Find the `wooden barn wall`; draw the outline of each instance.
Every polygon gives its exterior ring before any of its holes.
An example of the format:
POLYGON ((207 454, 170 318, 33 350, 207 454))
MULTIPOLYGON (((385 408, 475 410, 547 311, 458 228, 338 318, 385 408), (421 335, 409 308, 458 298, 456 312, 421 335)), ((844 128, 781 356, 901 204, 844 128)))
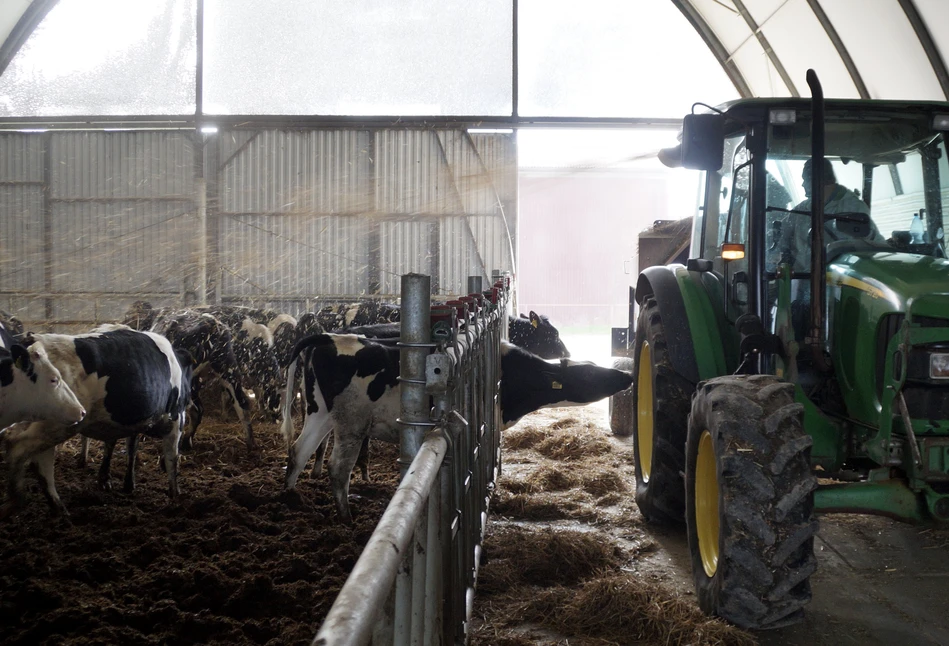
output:
POLYGON ((206 257, 207 302, 255 302, 299 314, 320 298, 394 297, 399 293, 400 276, 408 271, 431 274, 439 295, 463 294, 469 275, 513 270, 516 229, 516 158, 512 134, 470 134, 462 130, 275 129, 222 131, 205 137, 174 131, 3 133, 0 141, 0 307, 30 322, 77 327, 120 318, 133 300, 144 299, 160 305, 200 301, 199 271, 206 257), (199 212, 202 162, 206 181, 206 220, 199 212))

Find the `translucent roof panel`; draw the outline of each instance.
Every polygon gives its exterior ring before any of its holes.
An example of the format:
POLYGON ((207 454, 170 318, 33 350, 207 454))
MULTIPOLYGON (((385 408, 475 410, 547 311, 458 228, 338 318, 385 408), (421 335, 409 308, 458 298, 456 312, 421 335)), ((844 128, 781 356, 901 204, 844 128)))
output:
MULTIPOLYGON (((859 93, 843 62, 837 52, 832 41, 809 6, 807 0, 788 0, 772 12, 758 11, 757 5, 752 5, 756 9, 752 14, 772 49, 785 68, 788 77, 799 96, 810 96, 810 91, 806 83, 806 71, 811 68, 817 71, 827 97, 844 98, 859 98, 859 93)), ((792 90, 776 87, 771 94, 766 88, 755 86, 755 94, 759 96, 789 96, 792 90)), ((757 49, 759 58, 767 59, 758 41, 752 40, 757 49)))
POLYGON ((860 13, 861 20, 855 22, 853 7, 842 6, 840 2, 824 2, 824 9, 858 66, 859 71, 872 98, 889 99, 912 98, 932 100, 945 99, 925 53, 905 13, 898 3, 891 0, 863 0, 860 13))
POLYGON ((510 116, 512 111, 513 0, 403 0, 394 3, 389 0, 280 0, 205 0, 204 81, 204 111, 209 114, 394 115, 461 115, 510 116))
POLYGON ((518 112, 522 116, 627 117, 635 116, 682 117, 697 100, 718 103, 738 96, 732 84, 693 28, 671 2, 630 2, 626 0, 589 0, 579 5, 573 0, 520 0, 518 22, 518 112))
POLYGON ((730 67, 737 86, 748 96, 810 96, 805 77, 808 68, 816 70, 826 97, 885 99, 944 100, 949 96, 949 74, 946 70, 949 53, 949 2, 943 0, 741 0, 671 0, 693 23, 722 65, 730 67))
POLYGON ((193 114, 195 110, 196 32, 196 0, 60 0, 24 44, 0 78, 0 116, 139 115, 193 114))

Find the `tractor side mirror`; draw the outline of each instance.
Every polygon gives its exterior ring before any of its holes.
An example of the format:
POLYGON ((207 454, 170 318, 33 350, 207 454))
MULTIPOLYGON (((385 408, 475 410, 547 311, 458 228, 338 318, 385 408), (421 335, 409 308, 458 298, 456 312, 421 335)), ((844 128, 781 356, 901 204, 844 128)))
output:
POLYGON ((717 171, 722 167, 724 150, 724 116, 716 113, 710 114, 688 114, 683 119, 683 125, 681 145, 681 165, 686 168, 696 170, 717 171))

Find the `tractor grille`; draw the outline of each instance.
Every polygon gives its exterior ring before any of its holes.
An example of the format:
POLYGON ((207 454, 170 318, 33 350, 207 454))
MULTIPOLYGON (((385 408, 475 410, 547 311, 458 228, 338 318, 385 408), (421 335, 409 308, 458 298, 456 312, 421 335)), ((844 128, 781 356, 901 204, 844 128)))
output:
POLYGON ((887 347, 891 339, 899 330, 905 317, 905 314, 889 314, 882 317, 878 325, 876 344, 876 354, 878 358, 876 364, 876 378, 877 394, 878 398, 882 398, 886 353, 887 347))
MULTIPOLYGON (((930 365, 930 353, 935 352, 949 352, 949 347, 944 344, 935 344, 930 346, 922 346, 914 348, 909 352, 906 382, 903 389, 903 394, 911 417, 918 419, 941 420, 949 419, 949 382, 931 379, 929 375, 930 365)), ((877 395, 881 397, 884 379, 884 364, 886 357, 886 349, 893 336, 897 334, 905 316, 901 314, 890 314, 881 319, 877 332, 877 395)), ((940 318, 924 317, 914 317, 913 322, 920 327, 949 327, 949 321, 940 318)), ((894 371, 899 371, 901 366, 894 366, 894 371)))
POLYGON ((911 418, 935 421, 949 419, 949 384, 941 386, 930 386, 907 382, 902 391, 911 418))

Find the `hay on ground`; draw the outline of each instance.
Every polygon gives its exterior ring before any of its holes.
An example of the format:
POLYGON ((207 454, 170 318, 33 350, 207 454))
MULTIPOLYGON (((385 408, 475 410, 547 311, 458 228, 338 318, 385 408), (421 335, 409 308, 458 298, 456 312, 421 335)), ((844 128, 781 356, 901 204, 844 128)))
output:
POLYGON ((521 430, 502 433, 502 450, 507 451, 519 451, 532 449, 547 438, 547 433, 543 428, 536 426, 527 426, 521 430))
POLYGON ((587 470, 585 469, 582 476, 582 486, 583 490, 592 495, 598 497, 602 497, 612 494, 624 493, 629 491, 629 487, 626 480, 618 473, 614 469, 594 468, 587 470))
POLYGON ((587 532, 548 528, 534 531, 519 527, 497 527, 485 538, 484 549, 485 558, 479 574, 478 594, 491 594, 525 584, 546 586, 574 584, 599 572, 617 569, 627 561, 626 555, 617 545, 602 541, 597 535, 587 532))
POLYGON ((524 480, 528 487, 527 492, 564 491, 576 487, 579 483, 579 478, 576 474, 556 465, 544 465, 537 469, 529 476, 524 480))
POLYGON ((492 515, 527 521, 538 521, 561 520, 567 519, 593 521, 597 519, 597 512, 595 507, 591 505, 546 493, 536 494, 528 494, 522 493, 512 494, 502 491, 496 491, 492 498, 490 509, 492 515))
POLYGON ((705 616, 693 603, 670 593, 656 583, 622 574, 608 574, 582 583, 578 588, 559 586, 542 589, 528 589, 512 590, 495 604, 501 611, 492 619, 495 625, 515 625, 528 621, 567 636, 596 637, 620 644, 641 643, 656 644, 700 644, 712 646, 752 646, 758 643, 752 634, 719 620, 705 616))

